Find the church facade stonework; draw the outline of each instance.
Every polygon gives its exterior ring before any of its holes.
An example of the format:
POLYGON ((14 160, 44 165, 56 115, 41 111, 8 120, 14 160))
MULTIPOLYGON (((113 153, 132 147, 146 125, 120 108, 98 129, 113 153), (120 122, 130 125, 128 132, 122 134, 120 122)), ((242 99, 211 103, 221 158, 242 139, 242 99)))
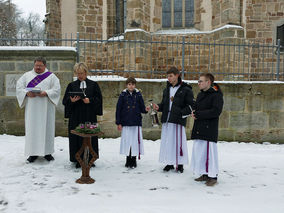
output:
MULTIPOLYGON (((175 7, 176 2, 181 2, 181 8, 187 6, 187 2, 192 4, 193 16, 193 26, 188 28, 194 28, 200 31, 206 31, 215 30, 226 25, 235 25, 243 27, 244 35, 238 35, 237 37, 243 37, 249 40, 263 41, 270 43, 276 40, 276 34, 277 26, 284 24, 284 4, 283 0, 188 0, 181 0, 177 1, 173 0, 81 0, 46 0, 48 21, 46 24, 46 29, 48 33, 62 36, 65 32, 61 31, 63 30, 62 21, 66 15, 77 17, 69 25, 77 26, 76 32, 82 33, 90 33, 94 34, 99 38, 107 39, 113 36, 118 32, 116 28, 125 28, 119 32, 124 32, 128 29, 141 29, 146 32, 153 33, 165 29, 175 29, 174 27, 163 27, 163 10, 167 9, 164 5, 169 5, 169 16, 173 16, 173 19, 178 19, 178 7, 176 12, 175 7), (73 1, 73 10, 66 11, 62 10, 73 1), (123 25, 117 26, 118 21, 123 25)), ((181 15, 186 17, 186 14, 192 12, 186 10, 181 15)), ((184 28, 179 26, 176 29, 184 28)), ((64 21, 64 25, 68 24, 64 21)))
MULTIPOLYGON (((259 54, 258 49, 240 48, 237 53, 236 47, 229 48, 225 51, 215 48, 215 44, 230 44, 244 45, 258 43, 272 45, 276 45, 279 38, 284 46, 284 0, 46 0, 47 12, 46 30, 49 35, 60 38, 64 38, 73 35, 73 39, 79 33, 80 38, 87 38, 91 40, 113 40, 123 36, 120 40, 112 42, 91 42, 83 44, 84 48, 80 50, 80 61, 85 61, 92 70, 115 70, 121 75, 130 70, 150 70, 157 73, 165 70, 170 66, 176 66, 181 69, 182 56, 187 59, 183 69, 195 72, 198 63, 198 71, 194 79, 198 73, 222 67, 228 73, 233 73, 236 67, 240 67, 248 73, 260 72, 257 66, 259 54), (193 43, 206 43, 200 52, 193 51, 188 45, 183 49, 178 47, 173 50, 161 41, 193 43), (123 40, 133 40, 144 41, 140 44, 134 46, 130 44, 119 42, 123 40), (254 64, 244 60, 248 58, 255 60, 254 64), (228 52, 235 52, 238 57, 232 54, 227 55, 228 52), (152 46, 151 42, 158 42, 152 46), (214 57, 213 51, 210 45, 214 47, 214 57), (198 61, 197 56, 203 60, 198 61), (222 59, 216 62, 216 58, 222 59), (222 61, 225 57, 227 61, 222 61)), ((269 63, 275 60, 271 50, 263 48, 261 59, 266 58, 269 67, 274 67, 269 63)), ((255 75, 244 76, 244 78, 259 80, 255 75)), ((147 74, 142 72, 140 77, 149 77, 149 73, 147 74)), ((269 73, 273 69, 269 68, 261 71, 269 73)), ((50 45, 61 45, 58 42, 50 45)), ((283 56, 280 63, 284 63, 283 56)), ((220 76, 220 80, 225 79, 220 76)))

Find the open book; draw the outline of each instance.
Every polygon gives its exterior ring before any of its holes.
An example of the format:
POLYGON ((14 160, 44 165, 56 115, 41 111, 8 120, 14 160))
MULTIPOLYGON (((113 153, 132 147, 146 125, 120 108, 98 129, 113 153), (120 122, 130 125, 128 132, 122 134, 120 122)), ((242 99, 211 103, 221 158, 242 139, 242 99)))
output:
MULTIPOLYGON (((190 112, 190 114, 186 115, 183 115, 182 118, 186 118, 192 115, 191 114, 190 112)), ((190 109, 192 113, 193 110, 192 108, 191 105, 188 105, 188 106, 190 109)))
POLYGON ((26 91, 36 93, 40 93, 41 92, 41 88, 36 87, 30 88, 32 87, 28 87, 27 89, 26 87, 26 91))

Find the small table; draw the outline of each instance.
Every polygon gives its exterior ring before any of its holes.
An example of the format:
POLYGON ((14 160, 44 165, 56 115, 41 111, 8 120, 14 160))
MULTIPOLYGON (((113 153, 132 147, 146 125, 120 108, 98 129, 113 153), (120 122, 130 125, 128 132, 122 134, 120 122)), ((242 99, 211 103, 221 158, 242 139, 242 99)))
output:
POLYGON ((98 157, 97 153, 93 150, 91 143, 91 137, 96 136, 100 136, 104 134, 101 132, 100 132, 93 134, 88 134, 76 132, 75 130, 71 130, 71 133, 81 137, 83 137, 83 141, 82 146, 75 156, 77 160, 81 166, 82 170, 82 175, 78 180, 77 178, 76 183, 85 184, 91 184, 95 182, 95 180, 90 177, 89 174, 90 169, 92 165, 98 157), (92 156, 92 157, 89 162, 89 152, 92 156), (83 159, 81 159, 81 156, 83 152, 84 154, 83 159))

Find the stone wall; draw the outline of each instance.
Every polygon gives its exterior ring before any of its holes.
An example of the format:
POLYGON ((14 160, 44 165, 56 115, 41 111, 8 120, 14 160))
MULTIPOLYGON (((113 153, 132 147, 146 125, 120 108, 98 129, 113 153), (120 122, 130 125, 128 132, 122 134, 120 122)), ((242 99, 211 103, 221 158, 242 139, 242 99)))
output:
MULTIPOLYGON (((267 141, 275 143, 284 143, 284 84, 258 83, 235 84, 229 83, 219 83, 224 94, 224 98, 225 104, 220 118, 219 129, 219 140, 231 141, 256 142, 262 142, 267 141)), ((105 134, 105 137, 119 137, 120 133, 116 131, 115 120, 115 108, 118 97, 120 93, 125 87, 125 81, 108 81, 98 81, 99 85, 103 94, 104 108, 104 115, 97 117, 105 134)), ((10 97, 0 96, 0 109, 1 113, 0 124, 0 133, 20 135, 24 135, 24 110, 19 108, 15 97, 10 97)), ((137 88, 141 89, 146 104, 148 104, 148 100, 152 99, 157 103, 161 100, 162 94, 162 89, 166 86, 166 82, 137 82, 137 88)), ((149 115, 143 115, 143 135, 145 139, 159 139, 161 128, 152 128, 149 115)), ((63 117, 63 108, 61 104, 57 107, 56 122, 56 135, 67 136, 67 122, 63 117)), ((188 119, 187 128, 187 137, 190 138, 191 131, 193 123, 193 119, 188 119)), ((195 97, 199 90, 197 86, 197 82, 191 83, 195 97)), ((66 84, 61 86, 64 93, 66 84)))
MULTIPOLYGON (((127 76, 132 74, 140 77, 153 78, 151 77, 160 78, 170 66, 177 66, 181 71, 183 52, 182 43, 184 38, 185 45, 184 52, 184 70, 191 74, 185 75, 185 79, 198 79, 200 72, 207 72, 218 73, 217 80, 267 80, 276 79, 276 64, 277 66, 276 48, 269 47, 265 44, 256 45, 255 43, 247 41, 244 37, 245 33, 243 27, 233 26, 214 31, 210 33, 195 33, 179 35, 167 34, 151 34, 141 30, 131 31, 127 32, 117 40, 117 38, 104 41, 80 43, 80 60, 86 62, 91 69, 98 71, 99 74, 107 74, 106 71, 116 75, 127 76)), ((284 80, 282 69, 284 61, 283 54, 280 57, 280 75, 279 80, 284 80)))
POLYGON ((242 26, 241 20, 242 14, 242 1, 244 0, 227 0, 221 1, 217 0, 213 0, 212 3, 212 25, 213 29, 215 29, 224 25, 228 24, 232 24, 242 26))
POLYGON ((269 0, 265 1, 261 0, 246 0, 245 15, 246 34, 245 35, 246 38, 252 41, 260 41, 268 43, 272 43, 274 40, 274 44, 276 44, 276 30, 277 26, 284 24, 284 0, 269 0))
POLYGON ((97 37, 95 38, 101 39, 103 34, 103 28, 102 30, 103 22, 103 0, 78 0, 77 3, 77 12, 78 30, 82 35, 87 34, 92 34, 92 36, 97 37))
MULTIPOLYGON (((254 141, 259 142, 268 141, 278 143, 284 143, 284 84, 246 83, 241 84, 219 83, 220 86, 224 94, 224 103, 223 113, 221 114, 219 126, 219 140, 234 141, 245 141, 243 142, 254 141)), ((118 137, 119 133, 115 131, 114 121, 115 113, 115 106, 119 93, 125 86, 124 82, 98 82, 104 94, 104 116, 101 118, 104 131, 111 137, 118 137), (106 92, 110 90, 111 88, 111 92, 106 92)), ((142 90, 145 103, 150 99, 152 99, 156 102, 161 101, 162 89, 166 86, 165 82, 138 82, 136 87, 142 90)), ((150 124, 149 115, 143 115, 143 134, 145 138, 154 139, 160 138, 160 129, 152 128, 150 124)), ((189 118, 187 125, 187 136, 190 137, 190 133, 192 128, 193 120, 189 118)), ((191 84, 193 87, 195 98, 199 90, 197 86, 197 82, 191 84)))
POLYGON ((148 32, 150 31, 150 0, 128 0, 127 3, 127 16, 126 23, 127 29, 135 28, 139 28, 144 30, 148 32))
MULTIPOLYGON (((251 41, 261 41, 269 43, 276 39, 276 26, 284 24, 284 4, 283 0, 269 0, 265 1, 259 0, 225 0, 221 1, 217 0, 197 0, 195 3, 195 28, 201 31, 205 31, 210 29, 216 29, 227 24, 234 24, 244 27, 245 34, 245 38, 251 41)), ((77 0, 77 14, 73 14, 77 17, 78 32, 82 33, 93 34, 93 37, 101 38, 104 33, 107 35, 107 39, 115 34, 116 17, 115 10, 115 0, 77 0), (105 32, 102 28, 104 14, 105 18, 105 32), (107 4, 104 9, 103 4, 107 4)), ((127 9, 126 29, 140 28, 148 32, 155 32, 161 29, 162 7, 162 0, 129 0, 126 5, 127 9)), ((55 36, 61 37, 61 0, 47 0, 48 21, 46 25, 47 32, 55 36)), ((67 4, 67 0, 62 3, 67 4)))
MULTIPOLYGON (((159 77, 161 72, 165 73, 169 66, 177 66, 181 71, 182 59, 182 41, 184 36, 185 47, 184 51, 185 65, 185 70, 191 72, 190 76, 185 76, 185 79, 194 79, 198 78, 200 72, 210 71, 215 72, 224 72, 224 75, 219 75, 219 80, 228 80, 226 73, 230 76, 234 73, 240 72, 241 67, 243 75, 238 75, 238 79, 248 79, 247 73, 251 74, 250 79, 258 80, 255 74, 261 70, 257 64, 257 60, 261 57, 265 58, 265 63, 269 63, 269 60, 276 59, 271 51, 266 48, 265 51, 261 51, 261 56, 258 54, 260 49, 234 46, 224 48, 224 44, 233 44, 240 45, 244 44, 244 32, 242 28, 238 27, 233 28, 226 28, 210 33, 187 34, 182 36, 170 35, 152 35, 144 31, 136 31, 124 33, 124 39, 105 42, 90 43, 80 44, 81 48, 81 61, 86 61, 91 69, 105 71, 113 70, 117 74, 125 75, 123 71, 129 72, 134 71, 148 71, 148 74, 144 73, 138 75, 141 77, 159 77), (135 39, 138 42, 127 42, 135 39), (196 76, 192 75, 193 72, 196 72, 196 76), (248 58, 253 58, 249 62, 248 58)), ((267 73, 271 72, 272 63, 265 65, 267 73)))
MULTIPOLYGON (((47 68, 51 71, 56 74, 60 81, 62 90, 60 95, 63 95, 68 83, 72 81, 73 69, 76 59, 76 52, 73 50, 64 49, 58 50, 58 48, 54 48, 49 47, 48 49, 33 47, 34 48, 7 50, 0 50, 0 122, 0 134, 7 133, 7 134, 24 135, 24 110, 19 108, 18 103, 15 97, 16 85, 16 81, 23 73, 32 69, 34 58, 38 56, 42 56, 46 58, 47 62, 47 68)), ((65 124, 63 107, 60 101, 56 111, 56 130, 57 134, 66 134, 65 124)))

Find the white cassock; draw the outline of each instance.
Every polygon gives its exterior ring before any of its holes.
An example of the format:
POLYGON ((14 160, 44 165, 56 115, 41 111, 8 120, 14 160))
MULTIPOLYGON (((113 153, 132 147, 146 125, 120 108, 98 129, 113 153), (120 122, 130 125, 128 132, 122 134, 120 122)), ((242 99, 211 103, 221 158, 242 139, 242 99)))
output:
MULTIPOLYGON (((161 143, 160 149, 159 162, 164 164, 171 165, 188 164, 188 157, 187 142, 186 138, 185 127, 179 124, 169 123, 167 122, 162 124, 161 143)), ((170 87, 170 97, 173 97, 180 86, 175 86, 177 87, 170 87)), ((169 119, 172 103, 171 99, 170 99, 168 119, 169 119)))
POLYGON ((202 175, 206 174, 210 177, 214 178, 218 176, 219 169, 218 168, 218 158, 217 143, 209 141, 194 139, 193 142, 191 165, 190 167, 194 174, 198 175, 202 175))
POLYGON ((137 156, 144 155, 144 149, 142 131, 142 127, 140 126, 123 126, 122 129, 121 137, 120 150, 120 154, 122 154, 128 156, 131 148, 131 156, 137 156))
MULTIPOLYGON (((16 91, 18 103, 21 108, 25 107, 25 156, 43 156, 54 153, 55 120, 55 107, 58 103, 60 98, 60 83, 58 78, 53 73, 43 80, 36 86, 47 93, 47 97, 33 97, 33 98, 26 96, 27 91, 26 87, 31 80, 35 78, 38 74, 33 70, 25 73, 17 82, 16 91)), ((44 73, 48 71, 47 68, 44 73)))

